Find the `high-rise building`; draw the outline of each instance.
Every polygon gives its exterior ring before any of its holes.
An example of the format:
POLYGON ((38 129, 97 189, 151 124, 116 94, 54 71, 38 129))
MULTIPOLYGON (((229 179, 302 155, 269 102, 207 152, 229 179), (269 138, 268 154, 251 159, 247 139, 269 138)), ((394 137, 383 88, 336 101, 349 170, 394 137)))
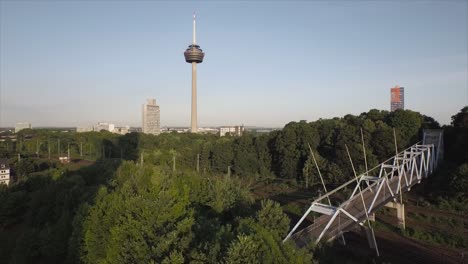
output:
POLYGON ((156 105, 156 99, 147 99, 147 104, 143 104, 142 115, 142 132, 148 134, 153 134, 157 135, 160 134, 160 110, 158 105, 156 105))
POLYGON ((15 128, 15 133, 18 133, 20 130, 25 129, 30 129, 32 128, 31 123, 23 122, 19 122, 21 123, 16 123, 15 128))
POLYGON ((197 117, 197 88, 196 84, 197 78, 197 63, 203 63, 204 53, 200 47, 200 46, 196 44, 196 18, 194 13, 193 18, 193 36, 192 45, 190 45, 184 53, 184 56, 187 63, 191 63, 192 67, 192 89, 191 112, 191 132, 194 133, 198 132, 197 117))
POLYGON ((393 88, 391 88, 391 110, 392 112, 398 109, 404 109, 404 87, 400 87, 397 85, 393 88))

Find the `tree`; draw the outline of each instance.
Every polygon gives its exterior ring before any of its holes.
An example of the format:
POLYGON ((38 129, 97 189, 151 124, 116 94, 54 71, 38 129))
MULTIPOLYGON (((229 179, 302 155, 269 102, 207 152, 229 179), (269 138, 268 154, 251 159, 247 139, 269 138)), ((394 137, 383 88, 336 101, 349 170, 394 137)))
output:
POLYGON ((220 172, 227 172, 227 168, 232 165, 232 160, 233 162, 234 155, 232 147, 232 139, 228 138, 222 138, 214 142, 211 155, 212 165, 213 170, 220 172))
POLYGON ((264 227, 272 232, 276 232, 281 238, 286 235, 289 229, 289 225, 290 221, 286 214, 284 214, 279 203, 269 200, 261 200, 261 209, 257 213, 257 219, 260 225, 264 227))
POLYGON ((269 135, 267 134, 265 135, 261 135, 254 138, 254 144, 256 156, 256 158, 258 162, 258 172, 262 178, 263 175, 264 176, 268 176, 272 174, 272 154, 269 148, 269 143, 271 139, 269 135))
POLYGON ((388 111, 384 110, 371 109, 368 113, 364 113, 365 116, 372 121, 385 121, 389 113, 388 111))
POLYGON ((277 153, 275 162, 278 162, 280 167, 280 176, 287 178, 300 178, 302 174, 302 169, 309 153, 308 144, 309 144, 314 148, 319 144, 320 138, 315 127, 303 121, 299 122, 292 122, 286 125, 284 129, 279 133, 275 141, 275 150, 277 153))
POLYGON ((298 155, 296 148, 297 137, 293 127, 294 123, 290 123, 277 135, 275 142, 275 150, 277 153, 275 162, 279 163, 279 173, 281 177, 286 178, 295 178, 296 174, 297 167, 298 155))
POLYGON ((461 109, 459 113, 456 114, 451 117, 451 124, 455 127, 468 127, 468 106, 465 106, 465 107, 461 109))
POLYGON ((233 163, 234 167, 234 172, 239 175, 246 176, 251 175, 255 175, 259 170, 259 166, 253 142, 253 137, 249 134, 245 134, 235 140, 233 145, 234 155, 233 163))
POLYGON ((122 151, 123 155, 123 158, 136 161, 139 158, 138 151, 140 139, 140 134, 133 132, 134 133, 130 133, 123 136, 118 139, 118 143, 120 151, 122 151))
POLYGON ((262 259, 260 258, 258 242, 254 238, 253 236, 243 235, 242 234, 237 237, 237 241, 231 244, 228 250, 226 261, 226 263, 231 264, 241 264, 245 263, 258 264, 262 263, 262 259))
POLYGON ((450 187, 453 192, 465 195, 467 194, 468 186, 468 163, 463 163, 465 164, 460 165, 452 175, 451 179, 450 180, 450 187))
MULTIPOLYGON (((320 183, 319 175, 318 175, 316 166, 312 156, 310 154, 304 165, 303 170, 303 180, 305 183, 305 188, 307 189, 311 186, 313 186, 318 183, 320 183)), ((321 164, 323 165, 322 161, 321 164)))
POLYGON ((390 117, 390 126, 396 128, 400 133, 402 139, 398 142, 401 147, 405 147, 409 145, 413 142, 417 141, 419 135, 419 131, 421 127, 423 122, 423 118, 421 114, 417 112, 414 112, 410 110, 403 110, 399 109, 392 113, 390 117))
MULTIPOLYGON (((372 140, 370 144, 373 150, 379 161, 383 161, 395 155, 395 149, 393 129, 383 122, 378 120, 376 123, 376 129, 372 136, 372 140)), ((400 139, 397 133, 397 141, 400 139)))
POLYGON ((193 211, 189 207, 189 191, 187 187, 179 185, 177 179, 171 180, 163 175, 154 175, 161 184, 154 184, 148 188, 140 188, 134 189, 131 182, 132 176, 115 192, 109 193, 106 189, 102 189, 98 196, 96 205, 90 208, 89 215, 84 224, 85 234, 83 242, 83 259, 85 263, 137 263, 162 262, 168 257, 176 257, 178 253, 188 250, 192 238, 191 231, 194 222, 193 211))

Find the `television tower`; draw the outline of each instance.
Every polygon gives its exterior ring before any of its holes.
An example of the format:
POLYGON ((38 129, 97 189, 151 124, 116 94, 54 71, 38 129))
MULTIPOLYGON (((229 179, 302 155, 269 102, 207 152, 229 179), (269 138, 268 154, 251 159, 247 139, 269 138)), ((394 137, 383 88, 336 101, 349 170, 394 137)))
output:
POLYGON ((184 53, 185 58, 186 62, 192 64, 192 90, 191 113, 191 133, 198 133, 197 118, 197 89, 196 85, 197 79, 197 63, 203 63, 204 53, 200 47, 200 46, 196 44, 196 17, 194 12, 193 17, 193 38, 192 43, 187 49, 184 53))

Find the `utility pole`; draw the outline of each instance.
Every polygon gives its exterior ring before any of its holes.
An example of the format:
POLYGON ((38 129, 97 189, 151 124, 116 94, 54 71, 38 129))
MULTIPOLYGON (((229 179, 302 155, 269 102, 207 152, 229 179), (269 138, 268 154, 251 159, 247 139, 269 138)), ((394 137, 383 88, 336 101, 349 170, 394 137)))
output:
POLYGON ((231 167, 229 164, 228 168, 228 172, 227 176, 230 177, 231 173, 231 167))
POLYGON ((83 156, 82 152, 83 144, 84 143, 80 142, 80 155, 81 159, 83 156))
POLYGON ((60 158, 60 139, 58 139, 58 155, 60 158))
MULTIPOLYGON (((16 154, 18 155, 18 166, 17 164, 18 171, 20 171, 19 168, 21 168, 20 165, 21 161, 21 157, 20 153, 16 154)), ((20 176, 18 178, 22 177, 22 169, 21 172, 18 172, 18 176, 20 176)))
POLYGON ((363 131, 361 126, 360 130, 361 134, 362 145, 364 158, 365 164, 366 174, 368 177, 367 173, 368 175, 368 166, 367 161, 366 150, 364 140, 363 131))
POLYGON ((68 142, 68 151, 67 149, 68 155, 68 161, 70 161, 70 147, 69 149, 70 144, 68 142))
POLYGON ((176 170, 176 157, 174 153, 173 155, 173 172, 177 171, 176 170))
POLYGON ((39 142, 37 138, 36 143, 36 153, 38 159, 39 157, 39 142))
POLYGON ((196 170, 198 174, 199 172, 199 168, 200 158, 200 154, 197 154, 197 161, 196 170))
POLYGON ((145 151, 142 151, 140 155, 140 163, 142 167, 144 163, 143 152, 145 151))

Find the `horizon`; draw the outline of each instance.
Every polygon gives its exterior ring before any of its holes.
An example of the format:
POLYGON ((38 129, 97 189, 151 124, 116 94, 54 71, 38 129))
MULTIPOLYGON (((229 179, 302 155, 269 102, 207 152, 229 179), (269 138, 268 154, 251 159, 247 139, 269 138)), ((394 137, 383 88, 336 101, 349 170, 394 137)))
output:
POLYGON ((184 61, 183 54, 192 37, 192 11, 197 11, 197 42, 206 54, 205 61, 198 66, 198 118, 200 127, 234 125, 280 128, 292 121, 306 120, 310 122, 323 118, 342 117, 347 114, 358 115, 371 109, 390 110, 390 88, 399 85, 405 88, 405 108, 432 117, 442 125, 450 123, 450 117, 468 104, 468 1, 434 2, 355 2, 292 2, 211 3, 113 2, 36 2, 1 1, 0 6, 0 127, 14 127, 17 122, 29 122, 35 127, 82 127, 102 122, 141 127, 141 105, 149 98, 155 98, 161 110, 161 127, 190 127, 190 66, 184 61))
MULTIPOLYGON (((320 117, 314 120, 307 120, 303 119, 299 120, 291 120, 284 124, 280 126, 263 126, 252 124, 248 125, 240 124, 220 124, 201 126, 197 127, 200 129, 207 128, 217 128, 225 126, 242 126, 246 128, 275 129, 283 129, 288 123, 293 122, 298 122, 305 121, 308 123, 315 122, 320 120, 340 118, 339 119, 343 118, 350 113, 340 116, 336 116, 324 118, 320 117)), ((92 127, 99 123, 107 123, 115 125, 115 127, 123 127, 128 126, 131 128, 141 128, 141 124, 133 125, 114 123, 101 120, 95 123, 91 123, 83 126, 70 126, 48 125, 35 125, 32 123, 25 121, 21 121, 14 124, 10 126, 0 126, 1 129, 10 128, 15 128, 17 123, 28 123, 31 125, 31 129, 38 129, 61 128, 79 128, 92 127)), ((185 128, 190 129, 190 125, 164 125, 160 126, 161 129, 168 128, 185 128)), ((357 117, 361 114, 367 113, 371 110, 386 111, 390 113, 392 111, 384 109, 368 109, 370 110, 357 114, 350 114, 357 117)), ((446 125, 450 125, 450 121, 446 124, 442 124, 435 119, 441 126, 446 125)), ((408 109, 403 109, 406 110, 412 111, 414 110, 408 109)), ((452 116, 458 113, 459 112, 452 114, 452 116)), ((424 115, 424 112, 419 114, 424 115)))

